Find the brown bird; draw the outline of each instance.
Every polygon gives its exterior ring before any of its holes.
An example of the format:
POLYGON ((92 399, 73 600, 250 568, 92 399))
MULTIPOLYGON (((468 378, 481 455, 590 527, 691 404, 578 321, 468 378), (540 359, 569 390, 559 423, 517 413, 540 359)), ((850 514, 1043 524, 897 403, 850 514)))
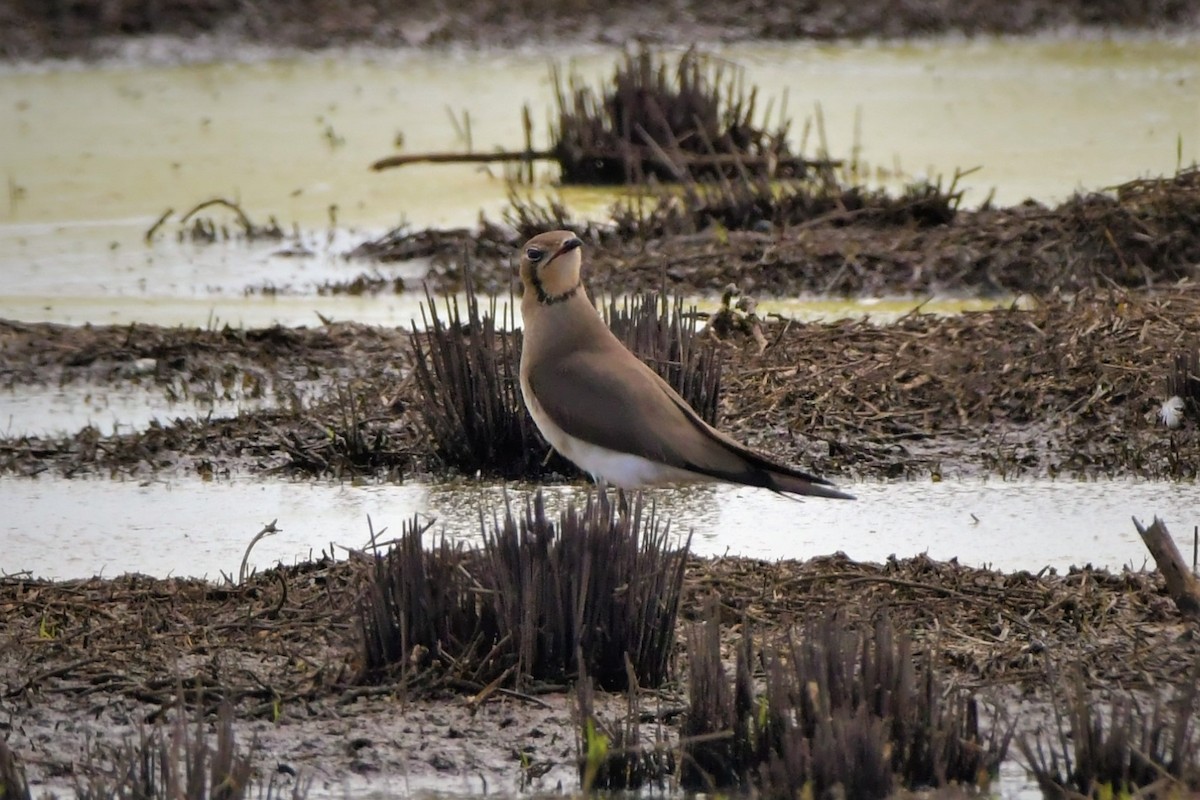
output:
POLYGON ((524 245, 519 266, 523 285, 524 342, 520 366, 520 383, 524 400, 541 433, 558 452, 597 479, 624 488, 702 481, 721 481, 765 488, 781 493, 853 500, 824 480, 753 451, 705 423, 673 388, 628 350, 605 325, 582 286, 582 241, 569 231, 553 231, 535 236, 524 245))

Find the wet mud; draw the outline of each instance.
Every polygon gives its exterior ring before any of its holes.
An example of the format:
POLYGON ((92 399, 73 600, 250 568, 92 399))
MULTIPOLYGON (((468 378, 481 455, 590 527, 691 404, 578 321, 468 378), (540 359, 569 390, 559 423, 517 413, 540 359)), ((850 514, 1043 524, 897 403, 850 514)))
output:
MULTIPOLYGON (((21 574, 0 579, 0 726, 36 786, 68 786, 86 765, 80 755, 94 736, 115 738, 171 716, 181 694, 192 711, 232 702, 240 742, 257 738, 259 771, 310 777, 323 793, 362 785, 405 793, 434 786, 466 792, 574 789, 577 713, 566 685, 485 692, 483 686, 438 677, 413 687, 359 683, 362 656, 354 610, 369 571, 365 557, 268 570, 239 584, 141 577, 45 582, 21 574)), ((1030 292, 1020 304, 950 317, 913 312, 891 325, 859 319, 812 323, 754 314, 752 303, 722 309, 699 336, 722 367, 717 424, 750 444, 843 482, 857 477, 1080 476, 1193 480, 1200 455, 1193 376, 1200 331, 1200 291, 1178 275, 1137 286, 1107 266, 1135 263, 1150 276, 1160 261, 1122 254, 1120 228, 1104 224, 1119 248, 1070 292, 1039 289, 1037 270, 1012 268, 1030 292), (1183 397, 1174 427, 1162 424, 1161 407, 1171 393, 1183 397)), ((193 416, 113 435, 91 427, 59 437, 12 435, 0 439, 0 469, 11 475, 321 475, 372 481, 449 474, 424 423, 411 331, 342 323, 311 328, 205 329, 0 322, 0 388, 12 393, 58 386, 142 391, 147 397, 250 396, 270 401, 227 418, 193 416)), ((993 715, 1016 717, 1020 731, 1039 727, 1071 674, 1096 701, 1123 691, 1159 696, 1188 681, 1200 651, 1157 575, 1139 572, 1001 573, 924 559, 861 565, 839 556, 798 563, 730 558, 689 562, 672 682, 641 700, 647 737, 677 741, 686 685, 685 632, 716 603, 727 651, 748 624, 763 642, 780 641, 798 626, 836 612, 849 624, 887 613, 929 653, 950 685, 975 689, 993 715)), ((641 252, 714 271, 706 281, 755 286, 753 263, 738 253, 759 235, 731 232, 727 236, 677 234, 644 244, 641 252)), ((503 239, 483 231, 468 251, 478 283, 508 295, 503 239)), ((612 268, 628 243, 597 235, 595 277, 602 286, 639 289, 637 271, 612 268)), ((462 287, 462 232, 412 238, 422 257, 453 241, 460 258, 436 267, 446 289, 462 287)), ((1062 216, 1006 239, 1020 254, 1061 245, 1062 216)), ((1144 252, 1188 253, 1179 228, 1163 226, 1144 252)), ((619 719, 624 698, 600 694, 598 712, 619 719)), ((520 333, 501 332, 508 356, 519 353, 520 333)), ((951 261, 960 240, 925 255, 951 261)), ((986 212, 1023 218, 1028 209, 986 212)))
MULTIPOLYGON (((71 784, 89 735, 109 737, 169 719, 182 695, 186 706, 215 712, 223 701, 233 705, 239 742, 259 741, 258 770, 312 777, 317 788, 336 793, 360 780, 402 792, 437 785, 471 792, 571 788, 575 785, 575 718, 567 686, 526 685, 521 692, 489 692, 453 676, 452 664, 434 671, 447 677, 411 694, 398 684, 364 685, 355 679, 363 656, 353 608, 370 567, 363 555, 340 562, 329 559, 254 575, 239 585, 137 576, 49 583, 13 575, 0 580, 0 699, 6 712, 0 725, 37 786, 71 784)), ((972 688, 994 713, 1018 718, 1022 703, 1047 702, 1055 688, 1054 675, 1081 675, 1088 691, 1163 691, 1186 680, 1200 649, 1156 577, 1145 573, 1002 574, 919 558, 870 566, 836 556, 804 562, 762 562, 743 559, 693 560, 688 564, 673 677, 666 688, 643 697, 642 723, 660 736, 674 737, 684 699, 684 633, 716 599, 727 645, 751 628, 760 640, 779 641, 793 628, 838 612, 841 625, 856 625, 886 612, 901 630, 911 631, 916 651, 933 653, 936 667, 952 686, 972 688)), ((622 697, 600 695, 597 712, 620 716, 622 697)), ((1018 729, 1034 728, 1042 717, 1032 714, 1018 729)))
MULTIPOLYGON (((589 243, 588 282, 594 292, 709 292, 731 284, 745 298, 801 294, 949 293, 1026 298, 1010 307, 946 317, 915 312, 890 325, 855 319, 816 324, 728 309, 702 335, 722 366, 718 426, 764 451, 833 478, 1110 477, 1193 480, 1200 460, 1196 380, 1200 293, 1191 283, 1200 257, 1200 174, 1193 170, 1060 205, 962 211, 940 195, 887 202, 843 196, 766 209, 716 196, 686 206, 686 214, 581 227, 589 243), (1164 425, 1163 404, 1180 394, 1178 412, 1164 425)), ((364 686, 355 610, 369 567, 365 554, 258 573, 237 584, 135 576, 50 583, 23 574, 0 577, 0 729, 37 786, 70 786, 87 742, 163 721, 179 703, 214 713, 222 701, 232 704, 242 740, 259 739, 259 770, 312 776, 319 788, 344 795, 357 781, 402 792, 436 786, 472 791, 575 788, 576 719, 567 685, 496 691, 460 679, 426 682, 418 693, 396 684, 364 686)), ((342 323, 257 330, 58 325, 0 321, 0 390, 13 393, 59 385, 142 391, 149 398, 246 397, 268 401, 232 417, 193 416, 110 434, 91 426, 59 436, 0 436, 0 473, 13 476, 289 475, 385 480, 450 474, 422 421, 422 404, 410 331, 342 323)), ((1068 670, 1097 698, 1121 691, 1161 694, 1190 680, 1200 647, 1155 574, 1090 571, 1004 574, 921 558, 864 565, 835 556, 802 563, 722 559, 689 562, 673 680, 643 702, 645 726, 671 741, 684 697, 686 628, 716 603, 727 650, 747 625, 768 642, 834 611, 849 625, 888 613, 954 686, 976 688, 1000 716, 1041 704, 1024 728, 1036 727, 1068 670)), ((81 4, 47 13, 32 3, 0 10, 0 55, 100 55, 122 36, 222 32, 245 40, 304 46, 366 41, 423 44, 529 39, 528 24, 486 4, 417 22, 392 22, 383 6, 280 5, 248 20, 241 4, 81 4)), ((721 37, 1020 32, 1077 24, 1147 27, 1195 23, 1194 5, 1030 5, 972 12, 914 6, 881 22, 885 4, 748 14, 748 9, 686 7, 666 38, 712 32, 721 37)), ((509 295, 512 249, 530 230, 572 222, 527 210, 480 232, 429 232, 366 244, 356 255, 373 262, 433 256, 433 291, 462 289, 468 265, 478 291, 509 295)), ((622 6, 572 15, 581 39, 605 40, 632 18, 622 6)), ((514 357, 520 334, 502 333, 514 357)))
MULTIPOLYGON (((370 569, 364 555, 270 570, 235 584, 138 576, 52 583, 17 574, 0 579, 0 728, 36 787, 67 787, 89 767, 81 755, 97 736, 110 740, 171 718, 180 696, 215 715, 221 701, 232 703, 239 742, 257 741, 256 769, 286 782, 311 777, 315 791, 340 794, 358 785, 404 793, 434 787, 472 793, 576 788, 577 711, 567 686, 537 686, 480 695, 486 687, 448 678, 423 682, 419 690, 359 683, 362 655, 354 609, 370 569)), ((1109 475, 1192 478, 1200 456, 1193 406, 1186 404, 1180 427, 1165 428, 1156 416, 1180 357, 1194 358, 1200 318, 1200 292, 1184 286, 1152 291, 1111 290, 1048 296, 1029 305, 946 317, 914 313, 889 326, 855 319, 823 324, 732 315, 712 320, 711 345, 723 364, 719 423, 741 439, 832 476, 1109 475)), ((118 436, 91 428, 60 438, 9 437, 0 441, 0 463, 9 474, 294 474, 397 480, 417 472, 445 475, 420 420, 410 332, 345 323, 310 329, 204 330, 147 326, 71 326, 0 322, 0 379, 6 392, 39 385, 136 386, 151 395, 269 387, 277 403, 225 419, 190 418, 118 436)), ((1189 680, 1200 649, 1156 574, 1079 570, 1066 574, 1000 573, 921 558, 866 565, 837 556, 799 563, 730 558, 689 562, 672 682, 641 700, 647 737, 676 741, 686 689, 685 632, 716 602, 727 650, 749 624, 761 641, 782 641, 793 628, 837 612, 849 624, 887 614, 934 658, 949 685, 975 689, 992 715, 1016 717, 1020 731, 1038 728, 1070 672, 1098 700, 1120 691, 1161 695, 1189 680)), ((624 698, 600 694, 597 712, 620 719, 624 698)))
POLYGON ((122 41, 155 36, 224 38, 230 50, 245 44, 309 48, 366 44, 390 46, 524 45, 552 34, 556 42, 571 41, 616 44, 636 40, 686 44, 697 40, 883 38, 905 38, 948 34, 987 35, 1023 34, 1078 29, 1175 31, 1196 26, 1200 16, 1196 3, 1188 0, 1105 2, 1027 0, 1017 3, 949 3, 926 0, 899 5, 881 0, 859 3, 830 0, 776 3, 767 8, 751 0, 721 3, 699 0, 660 6, 623 1, 609 4, 527 2, 515 5, 487 0, 449 7, 429 0, 403 4, 382 0, 349 4, 327 0, 255 3, 251 8, 235 0, 174 0, 152 3, 113 3, 91 0, 63 5, 26 0, 0 6, 0 58, 98 57, 118 50, 122 41))
MULTIPOLYGON (((808 323, 787 319, 743 318, 721 339, 715 323, 706 334, 722 371, 717 424, 755 447, 836 478, 1015 477, 1130 477, 1193 480, 1200 460, 1200 439, 1186 366, 1173 390, 1179 359, 1195 358, 1200 332, 1200 291, 1185 285, 1151 293, 1114 290, 1048 297, 1026 308, 1010 307, 949 317, 915 313, 884 327, 863 319, 808 323), (1169 396, 1182 393, 1183 406, 1174 428, 1164 425, 1159 412, 1169 396)), ((413 378, 413 342, 409 331, 338 323, 317 328, 213 331, 147 326, 72 326, 0 322, 0 384, 8 391, 76 383, 103 389, 140 387, 149 398, 245 390, 270 392, 274 402, 227 417, 185 417, 132 431, 106 432, 91 426, 60 436, 11 435, 0 438, 0 472, 28 476, 40 474, 145 476, 157 474, 333 476, 384 479, 448 474, 420 412, 427 399, 413 378)))

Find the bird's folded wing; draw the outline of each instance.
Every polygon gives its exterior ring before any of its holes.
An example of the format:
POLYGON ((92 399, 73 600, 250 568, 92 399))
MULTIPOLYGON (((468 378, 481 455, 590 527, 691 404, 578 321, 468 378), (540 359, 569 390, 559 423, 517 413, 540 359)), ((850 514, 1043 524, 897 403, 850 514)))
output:
POLYGON ((621 453, 632 454, 672 466, 716 476, 736 476, 748 466, 738 444, 707 427, 664 380, 626 351, 601 352, 581 350, 554 360, 554 367, 544 366, 533 369, 529 377, 530 386, 544 412, 564 432, 583 441, 621 453))

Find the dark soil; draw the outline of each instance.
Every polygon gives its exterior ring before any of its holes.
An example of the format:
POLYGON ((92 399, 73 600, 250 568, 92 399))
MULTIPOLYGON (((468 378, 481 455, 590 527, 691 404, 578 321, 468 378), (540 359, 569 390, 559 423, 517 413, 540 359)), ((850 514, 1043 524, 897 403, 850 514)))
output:
MULTIPOLYGON (((411 698, 398 685, 363 686, 353 681, 360 664, 352 609, 366 573, 365 559, 321 561, 254 575, 242 586, 136 576, 50 583, 15 576, 0 579, 0 726, 37 786, 71 783, 89 731, 104 730, 109 739, 141 722, 163 721, 179 694, 214 711, 222 699, 233 703, 241 742, 257 737, 265 751, 257 762, 262 770, 298 770, 316 778, 318 788, 337 789, 351 774, 377 781, 405 781, 409 791, 438 782, 464 790, 533 787, 574 786, 574 731, 565 687, 536 687, 522 695, 498 692, 477 707, 464 699, 483 688, 449 677, 411 698)), ((839 556, 802 563, 732 559, 692 561, 687 570, 684 616, 696 620, 716 595, 730 644, 747 620, 761 639, 774 640, 837 609, 848 626, 887 612, 900 630, 911 631, 918 651, 931 651, 946 680, 1014 710, 1016 697, 1046 701, 1052 688, 1050 674, 1081 674, 1091 691, 1164 690, 1185 680, 1200 648, 1154 575, 1083 570, 1066 575, 1001 574, 918 558, 879 565, 857 564, 839 556)), ((643 701, 648 725, 666 719, 668 732, 678 723, 683 689, 678 681, 643 701)), ((620 704, 612 698, 601 698, 601 714, 620 704)), ((685 621, 676 650, 683 652, 685 621)))
POLYGON ((0 5, 0 58, 91 57, 113 52, 123 40, 157 34, 186 38, 212 34, 243 43, 310 48, 352 44, 388 46, 535 45, 552 36, 556 45, 573 42, 621 43, 633 40, 685 43, 700 40, 877 38, 916 37, 955 33, 969 35, 1024 34, 1082 28, 1174 31, 1195 26, 1200 19, 1200 6, 1193 0, 1088 1, 1022 0, 1016 3, 921 0, 899 4, 882 0, 855 3, 842 0, 788 0, 772 3, 744 0, 721 2, 690 0, 669 4, 555 2, 510 3, 482 0, 450 6, 429 0, 406 4, 391 0, 282 2, 226 0, 177 0, 108 2, 101 0, 49 3, 38 0, 15 0, 0 5))
MULTIPOLYGON (((588 285, 593 292, 624 293, 665 289, 673 293, 711 295, 731 283, 752 296, 943 294, 985 297, 1066 292, 1115 287, 1141 289, 1195 280, 1200 261, 1200 170, 1191 167, 1166 178, 1135 180, 1106 191, 1078 195, 1052 208, 1030 201, 1011 208, 960 209, 953 187, 915 186, 900 196, 805 181, 779 190, 759 183, 735 183, 725 189, 703 188, 648 204, 647 210, 617 206, 611 224, 582 223, 563 208, 516 205, 502 225, 489 225, 482 231, 398 231, 359 246, 350 256, 382 263, 432 257, 435 267, 426 280, 437 289, 461 290, 463 255, 469 255, 473 280, 485 292, 504 294, 516 286, 511 258, 524 240, 540 230, 571 227, 588 240, 588 285)), ((350 292, 367 274, 341 287, 350 292)))
MULTIPOLYGON (((1191 286, 1147 294, 1113 290, 1068 298, 1052 295, 1024 309, 1015 307, 951 317, 915 314, 887 327, 860 320, 820 323, 762 320, 763 351, 751 335, 737 334, 715 342, 723 373, 718 426, 762 449, 833 477, 1089 476, 1193 479, 1200 463, 1200 428, 1190 408, 1180 428, 1167 429, 1156 419, 1178 356, 1195 352, 1200 340, 1200 293, 1191 286)), ((18 393, 24 385, 80 382, 98 387, 142 386, 150 394, 186 395, 186 387, 267 386, 275 403, 231 418, 184 418, 131 433, 107 434, 91 427, 57 438, 19 436, 0 439, 0 471, 25 475, 42 473, 147 475, 155 471, 388 477, 446 472, 420 420, 409 335, 402 331, 338 323, 316 329, 233 331, 0 323, 0 382, 18 393)))

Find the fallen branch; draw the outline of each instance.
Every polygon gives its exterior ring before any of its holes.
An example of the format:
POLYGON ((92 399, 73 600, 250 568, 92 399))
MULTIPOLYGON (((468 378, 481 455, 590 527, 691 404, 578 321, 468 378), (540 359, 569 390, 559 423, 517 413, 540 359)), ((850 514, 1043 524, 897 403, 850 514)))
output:
POLYGON ((1200 618, 1200 583, 1188 568, 1179 550, 1161 519, 1155 517, 1151 526, 1145 528, 1135 517, 1132 522, 1154 559, 1166 582, 1168 592, 1182 614, 1194 618, 1200 618))
MULTIPOLYGON (((690 154, 678 152, 669 158, 656 143, 652 150, 634 147, 625 153, 598 151, 587 155, 597 158, 628 159, 632 161, 665 160, 676 170, 692 167, 727 166, 741 166, 765 168, 772 174, 781 167, 805 169, 814 167, 833 168, 841 166, 842 160, 808 159, 800 157, 756 156, 737 154, 690 154)), ((439 152, 391 155, 377 160, 371 164, 371 170, 378 171, 418 163, 451 163, 455 164, 548 161, 560 160, 560 155, 554 151, 499 151, 483 153, 459 153, 439 152)))

